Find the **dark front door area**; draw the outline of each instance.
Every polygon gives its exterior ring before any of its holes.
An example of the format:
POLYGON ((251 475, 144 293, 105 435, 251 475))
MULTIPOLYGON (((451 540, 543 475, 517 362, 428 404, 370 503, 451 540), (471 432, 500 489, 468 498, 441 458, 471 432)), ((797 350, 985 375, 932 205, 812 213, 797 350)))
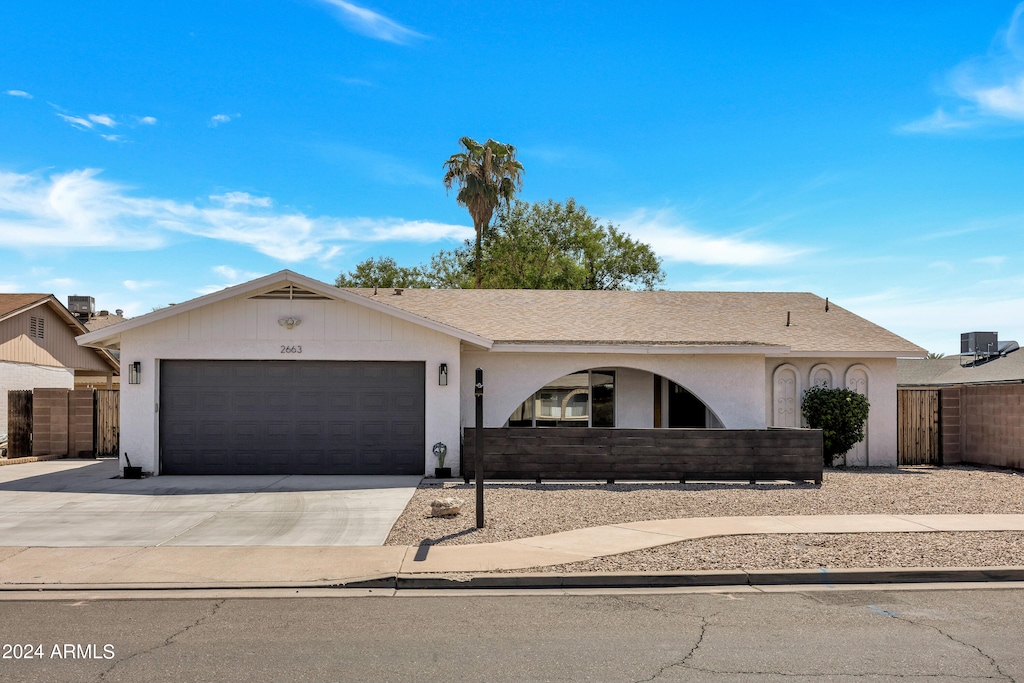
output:
POLYGON ((422 474, 424 470, 424 363, 410 362, 165 360, 160 363, 160 448, 161 474, 422 474))

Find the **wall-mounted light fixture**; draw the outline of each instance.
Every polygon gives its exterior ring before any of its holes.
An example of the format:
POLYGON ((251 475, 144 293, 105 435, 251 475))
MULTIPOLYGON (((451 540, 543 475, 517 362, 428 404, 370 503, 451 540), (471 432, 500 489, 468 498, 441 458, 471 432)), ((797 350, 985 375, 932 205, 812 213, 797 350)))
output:
POLYGON ((301 319, 296 317, 289 317, 285 318, 280 318, 278 321, 281 326, 285 327, 290 330, 297 326, 301 323, 301 319))
POLYGON ((131 363, 128 368, 128 380, 129 384, 138 385, 141 381, 141 362, 136 361, 131 363))
POLYGON ((448 386, 448 367, 446 363, 441 363, 439 366, 439 386, 448 386))

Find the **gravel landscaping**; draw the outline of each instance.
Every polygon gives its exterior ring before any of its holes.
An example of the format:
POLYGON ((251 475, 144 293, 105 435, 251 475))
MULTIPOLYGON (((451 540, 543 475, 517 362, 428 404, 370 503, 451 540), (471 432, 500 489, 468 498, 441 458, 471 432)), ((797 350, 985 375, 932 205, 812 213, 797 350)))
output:
MULTIPOLYGON (((752 485, 743 483, 651 484, 556 483, 544 484, 491 482, 485 488, 486 528, 475 530, 474 486, 456 482, 422 484, 391 531, 387 545, 445 545, 498 542, 608 524, 689 517, 775 515, 890 514, 958 514, 1007 513, 1024 514, 1024 475, 1011 471, 964 467, 908 467, 864 470, 825 470, 822 485, 783 482, 752 485), (460 515, 450 518, 430 517, 430 501, 451 495, 465 501, 460 515)), ((656 571, 753 568, 963 566, 1024 565, 1024 535, 1018 532, 769 535, 703 539, 546 569, 552 571, 656 571)))

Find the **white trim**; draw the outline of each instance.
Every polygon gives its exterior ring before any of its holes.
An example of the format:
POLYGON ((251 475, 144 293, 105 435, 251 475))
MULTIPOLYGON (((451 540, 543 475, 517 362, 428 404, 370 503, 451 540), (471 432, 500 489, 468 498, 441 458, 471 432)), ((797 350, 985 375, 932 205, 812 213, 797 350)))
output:
POLYGON ((276 273, 171 306, 80 336, 77 341, 80 345, 96 348, 111 347, 119 344, 121 333, 212 304, 247 295, 258 294, 278 288, 282 284, 294 284, 323 295, 331 299, 354 303, 391 316, 489 349, 494 342, 481 336, 447 325, 440 323, 371 298, 338 288, 287 270, 283 270, 276 273))
POLYGON ((766 358, 782 358, 796 356, 802 358, 906 358, 905 352, 889 351, 825 351, 791 350, 785 354, 775 352, 774 349, 766 354, 766 358))
POLYGON ((721 355, 762 355, 770 352, 778 352, 780 347, 776 346, 710 345, 694 346, 684 345, 625 345, 580 343, 576 344, 525 344, 496 342, 488 349, 492 352, 567 353, 572 353, 666 355, 704 355, 708 354, 721 355))

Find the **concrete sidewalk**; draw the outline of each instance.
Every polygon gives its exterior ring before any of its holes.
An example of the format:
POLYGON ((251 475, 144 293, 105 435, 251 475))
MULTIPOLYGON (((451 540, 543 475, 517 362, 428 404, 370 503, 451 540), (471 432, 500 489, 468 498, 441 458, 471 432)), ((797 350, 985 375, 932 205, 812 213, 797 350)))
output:
MULTIPOLYGON (((311 547, 231 546, 81 547, 0 547, 0 588, 7 590, 33 588, 160 588, 367 585, 377 582, 394 585, 417 578, 523 569, 567 563, 712 536, 756 534, 975 531, 1024 531, 1024 514, 1005 515, 874 515, 687 518, 608 525, 500 543, 453 546, 311 547)), ((1024 580, 1024 568, 1012 568, 998 572, 971 570, 978 577, 1024 580)), ((549 585, 566 577, 548 576, 547 581, 535 580, 535 585, 549 585)), ((748 572, 718 572, 723 575, 750 576, 748 572)), ((889 570, 889 574, 907 574, 916 570, 889 570)), ((863 576, 873 570, 849 570, 863 576)))

